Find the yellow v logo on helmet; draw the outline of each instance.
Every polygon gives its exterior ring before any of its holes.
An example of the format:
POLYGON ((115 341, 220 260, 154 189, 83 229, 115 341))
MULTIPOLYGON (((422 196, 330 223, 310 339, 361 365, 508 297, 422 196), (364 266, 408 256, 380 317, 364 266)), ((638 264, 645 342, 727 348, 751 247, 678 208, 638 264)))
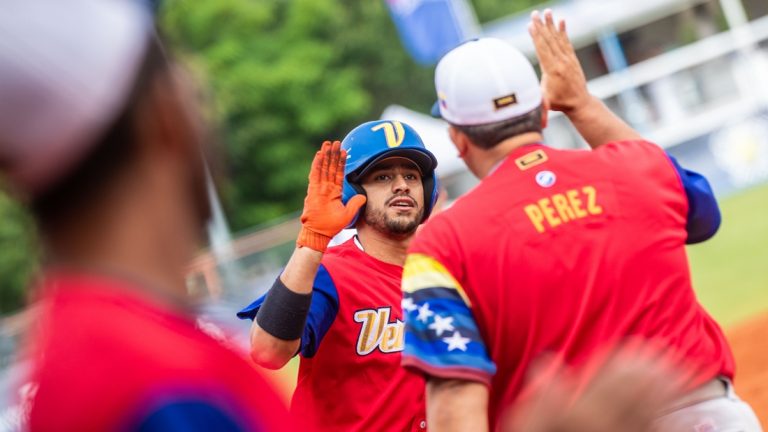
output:
POLYGON ((376 125, 370 130, 375 131, 383 129, 387 145, 390 148, 398 147, 402 144, 405 134, 403 126, 399 121, 390 121, 392 122, 387 122, 376 125))

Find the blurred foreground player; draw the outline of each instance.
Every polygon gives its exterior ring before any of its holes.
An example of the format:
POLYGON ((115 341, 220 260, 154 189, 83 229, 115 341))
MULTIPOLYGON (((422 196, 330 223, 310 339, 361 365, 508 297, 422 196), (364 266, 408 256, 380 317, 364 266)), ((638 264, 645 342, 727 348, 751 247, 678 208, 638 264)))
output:
POLYGON ((633 337, 661 346, 684 382, 686 394, 663 407, 653 427, 658 431, 701 430, 761 430, 749 406, 734 396, 731 385, 735 364, 721 329, 698 303, 692 289, 685 244, 705 241, 717 231, 721 216, 706 178, 684 169, 658 146, 647 142, 587 92, 583 73, 562 24, 556 27, 549 12, 544 20, 534 14, 531 31, 543 73, 541 88, 529 60, 507 43, 494 39, 473 40, 450 51, 438 64, 435 78, 439 113, 450 125, 450 137, 470 170, 482 180, 478 186, 431 221, 412 243, 404 272, 405 299, 418 307, 406 316, 404 364, 428 375, 428 420, 433 430, 497 430, 503 412, 519 400, 527 369, 544 353, 561 362, 581 369, 576 388, 584 387, 600 368, 582 369, 598 353, 633 337), (565 113, 594 151, 558 150, 541 144, 549 106, 565 113))
POLYGON ((297 247, 282 273, 266 296, 258 299, 239 314, 241 318, 255 319, 251 332, 252 356, 257 363, 273 368, 281 367, 297 354, 301 355, 298 381, 291 408, 293 414, 307 420, 319 430, 338 431, 418 431, 426 429, 424 406, 424 381, 422 376, 400 367, 404 330, 402 309, 410 310, 414 305, 401 304, 400 282, 408 245, 419 225, 428 218, 437 197, 435 174, 436 160, 410 126, 394 121, 376 121, 362 124, 350 132, 341 143, 326 142, 316 156, 312 166, 297 247), (332 237, 347 226, 357 227, 357 236, 338 246, 326 248, 332 237))
POLYGON ((26 343, 33 387, 28 428, 33 431, 183 430, 198 431, 292 430, 285 409, 265 382, 245 360, 198 330, 186 296, 185 267, 199 246, 208 214, 203 159, 204 135, 191 89, 173 65, 163 57, 147 13, 134 2, 115 0, 2 0, 0 19, 0 167, 8 188, 27 203, 38 223, 45 256, 44 270, 36 292, 39 318, 26 343))

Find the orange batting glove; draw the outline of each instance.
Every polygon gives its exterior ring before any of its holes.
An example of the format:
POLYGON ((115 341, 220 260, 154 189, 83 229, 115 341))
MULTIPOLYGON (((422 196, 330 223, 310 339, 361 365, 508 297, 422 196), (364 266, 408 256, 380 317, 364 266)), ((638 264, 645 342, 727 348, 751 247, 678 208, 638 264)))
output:
POLYGON ((346 206, 342 202, 342 191, 346 158, 346 151, 342 150, 339 141, 325 141, 315 156, 310 173, 308 190, 301 219, 302 227, 296 243, 300 247, 306 247, 323 253, 331 239, 349 224, 366 201, 366 196, 358 194, 350 199, 346 206))

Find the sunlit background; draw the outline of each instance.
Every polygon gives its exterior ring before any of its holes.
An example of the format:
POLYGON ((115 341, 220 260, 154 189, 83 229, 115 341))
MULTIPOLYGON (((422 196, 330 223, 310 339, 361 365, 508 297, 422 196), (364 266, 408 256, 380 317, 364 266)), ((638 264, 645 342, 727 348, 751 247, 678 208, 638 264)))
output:
MULTIPOLYGON (((526 27, 531 8, 552 7, 557 17, 565 18, 592 91, 650 140, 658 143, 686 167, 706 174, 722 202, 723 226, 713 240, 688 248, 698 297, 725 329, 737 356, 737 390, 755 406, 765 425, 768 419, 768 349, 763 334, 768 331, 768 39, 768 2, 764 0, 576 0, 545 3, 533 0, 167 0, 158 4, 158 26, 176 53, 209 85, 220 143, 229 156, 216 168, 216 186, 211 185, 215 216, 209 228, 210 243, 189 266, 189 294, 201 300, 201 328, 246 347, 249 322, 238 322, 234 313, 268 288, 293 249, 311 155, 324 139, 340 139, 359 122, 380 118, 400 120, 413 125, 439 159, 438 173, 452 200, 475 185, 450 144, 445 124, 426 115, 434 99, 432 76, 435 63, 444 52, 466 39, 482 35, 507 39, 536 61, 526 27)), ((33 308, 25 307, 25 288, 36 270, 38 254, 33 227, 24 210, 0 194, 0 431, 13 429, 13 408, 7 405, 7 391, 25 362, 18 355, 18 337, 34 317, 33 308)), ((586 148, 566 118, 555 114, 545 134, 547 144, 562 148, 586 148)), ((295 364, 277 376, 288 392, 292 385, 295 364)))

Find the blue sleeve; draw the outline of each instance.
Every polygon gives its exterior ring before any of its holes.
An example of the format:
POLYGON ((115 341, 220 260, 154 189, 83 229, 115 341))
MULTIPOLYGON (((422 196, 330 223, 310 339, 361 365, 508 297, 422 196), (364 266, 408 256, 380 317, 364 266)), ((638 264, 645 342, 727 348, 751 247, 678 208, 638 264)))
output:
MULTIPOLYGON (((339 306, 338 292, 330 275, 324 266, 320 265, 313 284, 313 293, 306 325, 302 334, 299 352, 305 357, 312 357, 316 352, 323 338, 333 323, 338 312, 339 306)), ((247 319, 254 320, 259 309, 266 298, 266 293, 236 314, 241 319, 247 319)))
POLYGON ((669 155, 668 156, 681 179, 689 205, 686 228, 688 233, 686 244, 692 244, 699 243, 709 239, 716 233, 719 228, 721 221, 721 215, 719 209, 718 204, 710 185, 706 178, 700 174, 686 169, 681 166, 673 156, 669 155))
POLYGON ((181 401, 165 404, 151 412, 139 422, 135 430, 143 432, 156 432, 179 431, 200 432, 209 431, 238 432, 248 430, 263 430, 258 425, 248 424, 247 429, 230 415, 217 407, 203 401, 181 401))

